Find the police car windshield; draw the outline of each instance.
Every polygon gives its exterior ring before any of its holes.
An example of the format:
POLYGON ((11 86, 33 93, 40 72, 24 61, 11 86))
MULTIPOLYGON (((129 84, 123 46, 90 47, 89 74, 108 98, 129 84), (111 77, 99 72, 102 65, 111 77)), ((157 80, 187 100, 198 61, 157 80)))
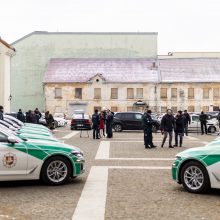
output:
POLYGON ((12 116, 8 115, 4 115, 4 119, 5 118, 11 119, 10 120, 15 122, 16 123, 20 126, 23 126, 25 124, 16 118, 12 116))
POLYGON ((11 137, 11 136, 15 138, 18 142, 23 142, 23 140, 18 137, 14 135, 9 132, 5 131, 5 130, 0 128, 0 133, 2 133, 9 137, 11 137))
POLYGON ((8 128, 11 126, 8 122, 1 120, 0 119, 0 124, 2 124, 6 126, 8 128))
POLYGON ((12 134, 16 135, 16 132, 14 132, 4 125, 0 124, 0 129, 2 129, 7 132, 12 134))

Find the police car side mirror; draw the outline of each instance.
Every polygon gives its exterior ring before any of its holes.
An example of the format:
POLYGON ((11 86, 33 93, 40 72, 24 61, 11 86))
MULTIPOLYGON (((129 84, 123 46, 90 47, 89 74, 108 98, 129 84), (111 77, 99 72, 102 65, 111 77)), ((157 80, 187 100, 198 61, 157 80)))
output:
POLYGON ((11 136, 8 137, 8 142, 13 144, 18 142, 15 137, 11 136))

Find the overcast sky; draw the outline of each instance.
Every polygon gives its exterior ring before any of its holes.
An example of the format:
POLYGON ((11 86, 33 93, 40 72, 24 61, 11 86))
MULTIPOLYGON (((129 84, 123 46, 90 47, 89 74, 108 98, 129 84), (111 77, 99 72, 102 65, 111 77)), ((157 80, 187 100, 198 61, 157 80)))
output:
POLYGON ((0 36, 5 40, 10 43, 33 31, 48 31, 52 32, 57 31, 61 32, 65 31, 72 32, 128 32, 158 32, 158 48, 159 54, 166 54, 171 51, 220 51, 220 0, 0 0, 0 36))

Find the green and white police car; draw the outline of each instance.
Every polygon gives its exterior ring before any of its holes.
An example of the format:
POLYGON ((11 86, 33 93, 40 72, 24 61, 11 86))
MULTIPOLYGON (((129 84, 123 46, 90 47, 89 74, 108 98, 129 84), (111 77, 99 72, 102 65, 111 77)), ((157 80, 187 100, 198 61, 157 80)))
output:
POLYGON ((0 130, 0 164, 1 162, 0 171, 0 181, 23 180, 30 180, 39 179, 43 180, 46 184, 53 185, 60 185, 65 183, 72 177, 76 177, 80 175, 84 172, 84 159, 83 152, 79 149, 75 147, 62 143, 43 140, 31 140, 29 139, 25 141, 18 137, 12 134, 5 131, 0 130))
POLYGON ((203 193, 207 191, 211 188, 220 188, 220 141, 213 141, 204 147, 192 148, 184 151, 176 155, 176 159, 172 166, 172 176, 174 180, 180 184, 183 184, 184 188, 188 191, 194 193, 203 193))

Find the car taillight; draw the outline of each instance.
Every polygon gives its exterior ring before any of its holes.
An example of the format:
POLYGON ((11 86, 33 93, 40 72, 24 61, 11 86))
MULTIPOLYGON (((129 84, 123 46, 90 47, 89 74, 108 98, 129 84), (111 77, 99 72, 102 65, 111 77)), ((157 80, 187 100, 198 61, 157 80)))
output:
POLYGON ((76 124, 76 120, 72 119, 71 122, 71 124, 76 124))

